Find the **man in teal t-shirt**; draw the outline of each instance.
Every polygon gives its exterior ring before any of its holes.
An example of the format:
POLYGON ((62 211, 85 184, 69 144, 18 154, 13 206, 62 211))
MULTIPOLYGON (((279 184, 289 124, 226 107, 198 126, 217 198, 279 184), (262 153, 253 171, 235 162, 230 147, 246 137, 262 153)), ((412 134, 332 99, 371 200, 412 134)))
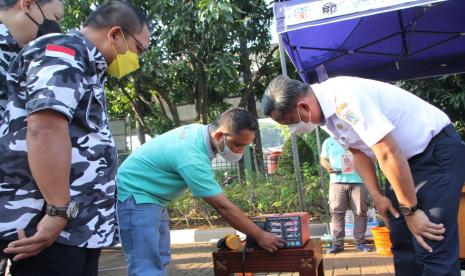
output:
POLYGON ((220 186, 215 179, 211 163, 217 153, 230 162, 237 162, 242 158, 244 147, 252 142, 258 122, 255 116, 241 108, 233 108, 218 116, 211 125, 193 124, 177 128, 161 135, 143 145, 127 158, 120 167, 117 174, 118 196, 117 211, 123 249, 128 266, 128 275, 166 275, 166 266, 170 260, 169 220, 166 205, 188 188, 195 197, 200 197, 212 206, 231 226, 256 239, 262 248, 272 252, 284 245, 284 241, 271 234, 260 229, 243 214, 240 209, 226 198, 220 186))
POLYGON ((344 250, 345 226, 345 215, 349 206, 354 214, 354 231, 353 233, 357 250, 365 252, 371 251, 365 243, 365 234, 367 227, 367 210, 368 192, 362 180, 355 170, 351 173, 343 173, 342 159, 345 154, 350 154, 340 143, 333 138, 329 137, 324 141, 320 158, 320 163, 330 175, 330 180, 329 199, 332 227, 333 245, 326 253, 337 253, 344 250))

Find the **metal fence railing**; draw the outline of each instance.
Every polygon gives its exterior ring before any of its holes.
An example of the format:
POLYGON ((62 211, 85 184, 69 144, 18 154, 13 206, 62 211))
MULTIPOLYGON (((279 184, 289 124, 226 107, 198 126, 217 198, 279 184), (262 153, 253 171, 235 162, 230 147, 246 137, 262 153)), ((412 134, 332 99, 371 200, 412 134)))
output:
POLYGON ((283 181, 283 177, 290 178, 289 181, 295 181, 294 174, 294 166, 292 157, 276 156, 268 156, 259 161, 250 160, 252 164, 250 169, 243 166, 242 171, 238 162, 232 163, 218 158, 213 160, 212 165, 218 182, 228 185, 235 182, 247 180, 242 178, 254 175, 253 177, 260 175, 272 182, 276 177, 277 181, 283 181))

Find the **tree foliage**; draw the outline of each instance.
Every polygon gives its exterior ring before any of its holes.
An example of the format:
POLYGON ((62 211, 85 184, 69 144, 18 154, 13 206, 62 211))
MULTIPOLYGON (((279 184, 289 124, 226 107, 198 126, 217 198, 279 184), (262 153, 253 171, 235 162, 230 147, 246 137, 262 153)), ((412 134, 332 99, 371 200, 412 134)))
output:
MULTIPOLYGON (((223 99, 230 97, 240 96, 240 105, 246 107, 249 102, 255 102, 263 91, 265 78, 276 66, 276 47, 271 47, 269 31, 272 15, 271 7, 263 1, 227 0, 216 1, 212 0, 162 0, 158 1, 138 0, 129 0, 135 5, 144 9, 152 19, 151 48, 142 58, 142 68, 137 72, 119 81, 109 80, 107 87, 108 104, 111 118, 129 115, 143 133, 153 134, 163 132, 185 123, 181 119, 176 106, 187 104, 194 104, 196 112, 196 121, 206 123, 223 111, 230 107, 223 99)), ((65 0, 66 13, 63 24, 65 28, 75 28, 80 26, 90 11, 103 2, 102 0, 65 0)))
POLYGON ((452 120, 462 137, 465 138, 465 74, 457 74, 418 80, 405 81, 400 83, 401 87, 413 93, 444 111, 452 120))
MULTIPOLYGON (((311 147, 302 137, 296 136, 298 154, 301 167, 314 164, 315 160, 315 157, 311 147)), ((285 141, 282 151, 282 155, 278 158, 278 166, 280 170, 288 172, 294 172, 294 167, 292 149, 291 140, 290 138, 285 141)))

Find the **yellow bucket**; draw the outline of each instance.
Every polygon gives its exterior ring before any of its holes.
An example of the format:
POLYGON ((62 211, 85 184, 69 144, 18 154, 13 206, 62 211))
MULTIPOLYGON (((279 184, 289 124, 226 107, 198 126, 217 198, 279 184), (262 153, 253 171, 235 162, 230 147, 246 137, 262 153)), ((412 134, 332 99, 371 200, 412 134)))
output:
POLYGON ((375 227, 371 229, 373 236, 376 249, 376 252, 381 255, 388 255, 388 256, 392 255, 391 248, 392 244, 390 240, 389 232, 390 232, 388 228, 386 227, 375 227))

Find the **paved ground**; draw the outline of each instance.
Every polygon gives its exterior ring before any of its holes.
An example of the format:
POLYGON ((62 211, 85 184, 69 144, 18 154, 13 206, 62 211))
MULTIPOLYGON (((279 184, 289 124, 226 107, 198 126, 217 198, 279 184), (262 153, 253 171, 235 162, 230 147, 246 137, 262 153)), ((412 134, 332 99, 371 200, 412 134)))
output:
POLYGON ((383 256, 379 255, 374 252, 365 253, 357 251, 353 245, 346 245, 346 250, 344 252, 337 254, 324 254, 324 260, 325 276, 348 275, 370 275, 389 276, 394 275, 394 270, 393 261, 391 256, 383 256))
MULTIPOLYGON (((214 245, 207 243, 195 243, 197 244, 177 245, 172 245, 172 261, 169 267, 169 275, 190 275, 194 276, 207 275, 213 275, 213 267, 211 254, 215 247, 214 245)), ((99 276, 120 276, 127 275, 126 265, 125 264, 123 255, 121 250, 104 250, 100 259, 100 271, 99 276)))
MULTIPOLYGON (((325 276, 350 275, 368 275, 372 276, 376 275, 389 276, 394 275, 394 271, 392 261, 392 257, 386 256, 380 256, 373 252, 367 253, 361 253, 356 251, 353 245, 346 245, 346 250, 338 254, 325 254, 324 258, 325 276)), ((213 268, 211 254, 215 249, 214 245, 206 243, 195 243, 197 244, 176 245, 172 245, 173 260, 169 267, 169 276, 200 276, 213 275, 213 268)), ((100 259, 100 276, 120 276, 127 275, 124 259, 120 250, 105 250, 100 259)), ((254 275, 265 275, 296 276, 297 273, 266 273, 254 275)))

